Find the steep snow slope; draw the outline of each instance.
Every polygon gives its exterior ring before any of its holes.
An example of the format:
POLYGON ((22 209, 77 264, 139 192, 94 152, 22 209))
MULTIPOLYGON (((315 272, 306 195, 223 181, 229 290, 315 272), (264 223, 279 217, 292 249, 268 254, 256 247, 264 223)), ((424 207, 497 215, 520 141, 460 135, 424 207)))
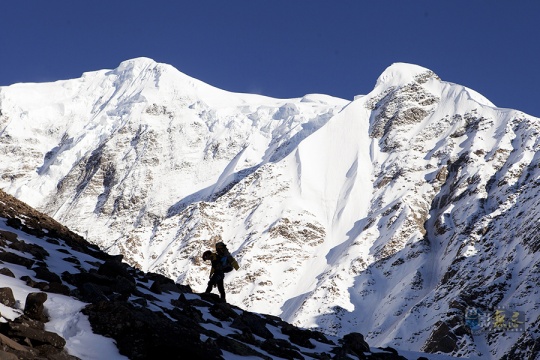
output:
POLYGON ((81 79, 45 84, 21 84, 0 88, 0 151, 12 161, 3 162, 0 187, 55 217, 110 252, 122 252, 128 261, 141 269, 154 271, 203 290, 207 274, 199 255, 213 245, 212 237, 220 234, 241 264, 241 270, 226 277, 230 301, 256 311, 275 314, 303 326, 315 326, 337 335, 360 330, 375 345, 392 345, 405 349, 499 358, 506 352, 532 351, 538 342, 538 310, 531 290, 539 285, 535 187, 537 183, 538 120, 515 110, 500 109, 473 90, 441 80, 430 70, 411 64, 393 64, 379 77, 373 91, 350 102, 320 94, 284 100, 218 90, 148 59, 135 59, 122 63, 118 69, 85 74, 81 79), (528 315, 530 331, 509 333, 493 331, 473 337, 463 320, 467 307, 492 312, 498 306, 511 306, 528 315))

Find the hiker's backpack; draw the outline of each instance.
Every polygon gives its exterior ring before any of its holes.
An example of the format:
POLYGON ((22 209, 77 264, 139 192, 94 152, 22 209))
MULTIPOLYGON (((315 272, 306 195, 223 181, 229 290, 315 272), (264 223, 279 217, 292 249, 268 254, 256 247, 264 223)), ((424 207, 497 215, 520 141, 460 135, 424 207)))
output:
POLYGON ((233 266, 231 264, 229 260, 229 256, 222 256, 220 259, 222 266, 222 268, 223 272, 227 273, 232 271, 233 270, 233 266))
POLYGON ((220 261, 222 266, 223 272, 227 273, 232 271, 234 267, 235 268, 238 269, 238 266, 235 259, 232 256, 223 242, 219 242, 215 245, 218 258, 220 261))

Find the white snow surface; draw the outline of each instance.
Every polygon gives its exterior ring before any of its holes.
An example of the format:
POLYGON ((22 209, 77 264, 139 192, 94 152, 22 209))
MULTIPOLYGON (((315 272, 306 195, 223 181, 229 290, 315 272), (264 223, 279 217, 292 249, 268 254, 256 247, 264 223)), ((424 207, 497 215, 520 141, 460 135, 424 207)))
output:
MULTIPOLYGON (((534 320, 540 315, 540 309, 531 302, 527 284, 539 282, 534 270, 539 258, 530 239, 535 239, 537 221, 533 214, 516 222, 516 215, 537 205, 534 189, 538 176, 538 119, 515 110, 498 108, 474 90, 442 80, 429 69, 406 63, 393 64, 379 77, 372 92, 350 101, 316 93, 291 100, 227 92, 186 76, 172 67, 146 58, 125 61, 116 69, 86 73, 79 79, 37 84, 18 84, 0 88, 0 151, 2 155, 0 188, 51 216, 110 253, 122 253, 131 265, 168 276, 201 292, 205 286, 207 269, 200 259, 202 252, 213 247, 212 236, 220 235, 242 267, 226 277, 228 301, 251 311, 273 314, 303 327, 316 327, 330 334, 342 335, 352 331, 362 332, 370 344, 414 351, 423 350, 439 323, 458 318, 466 306, 492 307, 516 304, 534 320), (495 290, 490 286, 501 282, 501 273, 507 280, 495 290)), ((498 340, 482 348, 479 341, 463 335, 452 354, 498 358, 514 345, 517 338, 498 336, 498 340)), ((59 323, 58 328, 69 328, 81 320, 77 319, 59 323)))

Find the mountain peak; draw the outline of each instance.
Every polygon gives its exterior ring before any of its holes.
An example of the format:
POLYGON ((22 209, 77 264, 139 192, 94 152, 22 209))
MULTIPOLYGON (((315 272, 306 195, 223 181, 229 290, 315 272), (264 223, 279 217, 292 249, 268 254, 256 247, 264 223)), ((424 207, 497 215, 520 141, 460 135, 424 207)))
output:
POLYGON ((120 62, 122 63, 115 69, 108 73, 110 74, 114 74, 119 76, 124 79, 129 79, 136 78, 142 76, 146 72, 155 72, 157 68, 160 64, 149 58, 144 57, 140 57, 120 62))
POLYGON ((127 60, 126 60, 120 63, 116 70, 118 71, 133 70, 138 70, 158 65, 158 63, 152 59, 151 58, 143 57, 137 57, 139 58, 135 58, 127 60))
POLYGON ((387 87, 394 86, 399 86, 407 84, 413 81, 417 81, 421 76, 425 74, 430 74, 429 78, 433 77, 434 78, 440 80, 438 76, 431 70, 421 66, 413 64, 405 63, 399 63, 399 62, 391 65, 380 75, 376 83, 376 87, 383 86, 387 87))

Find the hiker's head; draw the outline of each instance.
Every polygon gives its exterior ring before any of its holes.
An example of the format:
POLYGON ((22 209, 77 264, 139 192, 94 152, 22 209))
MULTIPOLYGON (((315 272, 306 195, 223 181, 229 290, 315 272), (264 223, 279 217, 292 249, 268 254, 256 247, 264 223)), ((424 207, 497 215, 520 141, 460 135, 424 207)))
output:
POLYGON ((212 252, 210 251, 205 251, 202 256, 203 260, 210 260, 211 258, 212 252))

